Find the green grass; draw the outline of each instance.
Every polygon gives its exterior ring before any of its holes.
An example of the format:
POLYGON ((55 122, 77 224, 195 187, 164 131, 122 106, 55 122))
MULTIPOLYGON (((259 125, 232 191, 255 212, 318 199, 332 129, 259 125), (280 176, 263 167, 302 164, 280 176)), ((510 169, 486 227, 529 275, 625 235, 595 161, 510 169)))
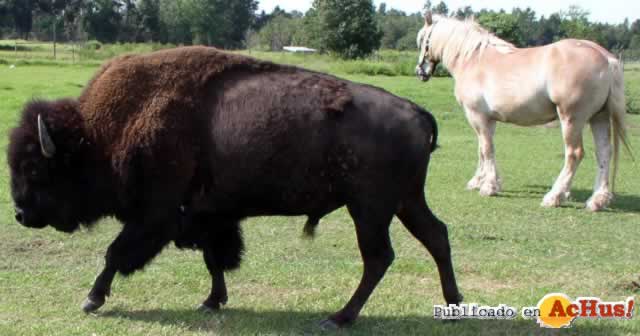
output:
MULTIPOLYGON (((121 226, 108 219, 89 232, 79 232, 69 236, 48 229, 37 231, 23 228, 14 222, 5 155, 0 158, 0 335, 241 335, 318 333, 314 324, 342 306, 355 290, 361 274, 361 263, 351 220, 344 208, 323 219, 316 241, 300 239, 304 218, 256 218, 244 222, 247 250, 242 268, 227 277, 231 301, 218 315, 203 315, 193 310, 206 296, 211 282, 200 254, 168 248, 146 270, 128 278, 116 277, 112 296, 97 315, 84 315, 79 308, 102 264, 105 250, 121 226)), ((426 194, 432 210, 448 224, 458 280, 466 301, 492 305, 503 303, 517 307, 534 306, 544 294, 559 291, 572 296, 598 296, 608 300, 620 300, 630 295, 640 296, 640 290, 631 283, 639 279, 638 249, 640 237, 640 182, 637 163, 624 156, 620 168, 617 197, 610 210, 593 215, 582 208, 590 193, 596 169, 590 132, 585 133, 587 153, 575 179, 572 200, 560 209, 543 209, 538 205, 561 169, 563 158, 559 128, 520 128, 500 123, 496 138, 497 158, 505 189, 497 198, 483 198, 464 189, 476 166, 476 140, 452 94, 452 80, 436 78, 425 85, 412 77, 373 77, 340 73, 345 78, 378 86, 412 100, 432 111, 439 121, 441 148, 435 153, 430 169, 426 194)), ((577 321, 573 328, 556 332, 539 329, 534 321, 465 321, 451 325, 432 320, 432 306, 443 302, 435 263, 396 220, 392 226, 392 238, 397 258, 354 326, 338 334, 493 335, 573 334, 578 335, 640 335, 640 321, 577 321)), ((31 98, 53 98, 77 95, 96 68, 84 66, 18 66, 13 69, 0 64, 0 148, 6 149, 8 132, 18 119, 20 107, 31 98)), ((640 159, 640 116, 629 116, 630 132, 635 157, 640 159)), ((640 72, 629 72, 626 78, 633 95, 640 95, 640 72)), ((297 64, 315 67, 328 61, 307 56, 297 64)))

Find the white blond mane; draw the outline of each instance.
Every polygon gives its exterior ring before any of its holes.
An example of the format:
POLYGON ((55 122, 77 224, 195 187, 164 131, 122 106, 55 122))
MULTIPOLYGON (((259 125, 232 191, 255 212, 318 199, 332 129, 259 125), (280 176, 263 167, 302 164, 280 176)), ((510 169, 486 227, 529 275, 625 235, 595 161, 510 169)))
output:
POLYGON ((465 61, 470 59, 476 52, 480 55, 490 46, 494 46, 499 52, 506 53, 513 52, 516 48, 514 45, 497 37, 478 24, 473 18, 468 18, 463 21, 453 18, 441 16, 434 16, 434 24, 432 27, 433 31, 430 36, 430 53, 441 60, 447 69, 453 66, 456 61, 461 60, 465 61))

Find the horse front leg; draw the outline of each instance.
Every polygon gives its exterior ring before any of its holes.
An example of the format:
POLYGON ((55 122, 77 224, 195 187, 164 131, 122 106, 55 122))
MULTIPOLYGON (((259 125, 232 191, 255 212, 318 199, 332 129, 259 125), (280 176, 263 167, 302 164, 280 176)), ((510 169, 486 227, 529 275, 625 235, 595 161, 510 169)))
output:
POLYGON ((474 175, 467 184, 467 190, 477 190, 481 187, 483 179, 484 163, 484 159, 481 148, 480 143, 480 137, 478 133, 478 163, 476 171, 474 175))
POLYGON ((577 120, 568 114, 560 112, 560 119, 565 147, 565 163, 563 168, 552 188, 545 196, 541 205, 544 207, 558 207, 569 197, 572 180, 578 167, 584 156, 584 152, 582 138, 582 133, 584 122, 577 120))
POLYGON ((496 121, 486 118, 482 114, 469 109, 465 109, 467 115, 467 119, 476 132, 478 139, 478 146, 479 158, 478 167, 474 176, 467 184, 467 189, 471 190, 479 188, 481 196, 496 196, 501 190, 501 183, 498 175, 495 157, 495 150, 493 140, 496 128, 496 121))

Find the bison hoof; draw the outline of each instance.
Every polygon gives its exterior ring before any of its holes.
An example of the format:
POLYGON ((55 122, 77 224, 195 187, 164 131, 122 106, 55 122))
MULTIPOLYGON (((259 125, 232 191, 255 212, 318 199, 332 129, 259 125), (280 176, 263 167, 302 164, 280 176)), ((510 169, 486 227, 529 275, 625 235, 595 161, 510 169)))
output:
POLYGON ((83 303, 82 305, 82 309, 86 314, 91 313, 96 311, 101 307, 103 306, 105 302, 104 298, 100 299, 87 297, 83 303))
POLYGON ((215 304, 207 303, 202 303, 197 309, 198 312, 206 313, 207 314, 211 314, 216 312, 220 310, 221 306, 219 303, 215 304))
POLYGON ((324 331, 334 331, 340 329, 340 327, 336 322, 331 319, 326 319, 322 321, 319 324, 320 329, 324 331))

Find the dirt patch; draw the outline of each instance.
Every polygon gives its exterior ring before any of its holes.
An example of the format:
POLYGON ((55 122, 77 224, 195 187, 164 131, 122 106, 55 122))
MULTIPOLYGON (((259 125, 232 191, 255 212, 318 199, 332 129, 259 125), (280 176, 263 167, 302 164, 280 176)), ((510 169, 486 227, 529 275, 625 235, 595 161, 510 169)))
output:
POLYGON ((614 287, 615 290, 623 291, 624 292, 636 294, 640 294, 640 276, 638 276, 634 279, 630 280, 625 280, 621 282, 616 284, 614 287))
POLYGON ((12 248, 12 251, 18 253, 24 253, 28 252, 45 247, 46 247, 51 244, 51 242, 46 240, 38 239, 22 243, 20 246, 16 246, 12 248))

